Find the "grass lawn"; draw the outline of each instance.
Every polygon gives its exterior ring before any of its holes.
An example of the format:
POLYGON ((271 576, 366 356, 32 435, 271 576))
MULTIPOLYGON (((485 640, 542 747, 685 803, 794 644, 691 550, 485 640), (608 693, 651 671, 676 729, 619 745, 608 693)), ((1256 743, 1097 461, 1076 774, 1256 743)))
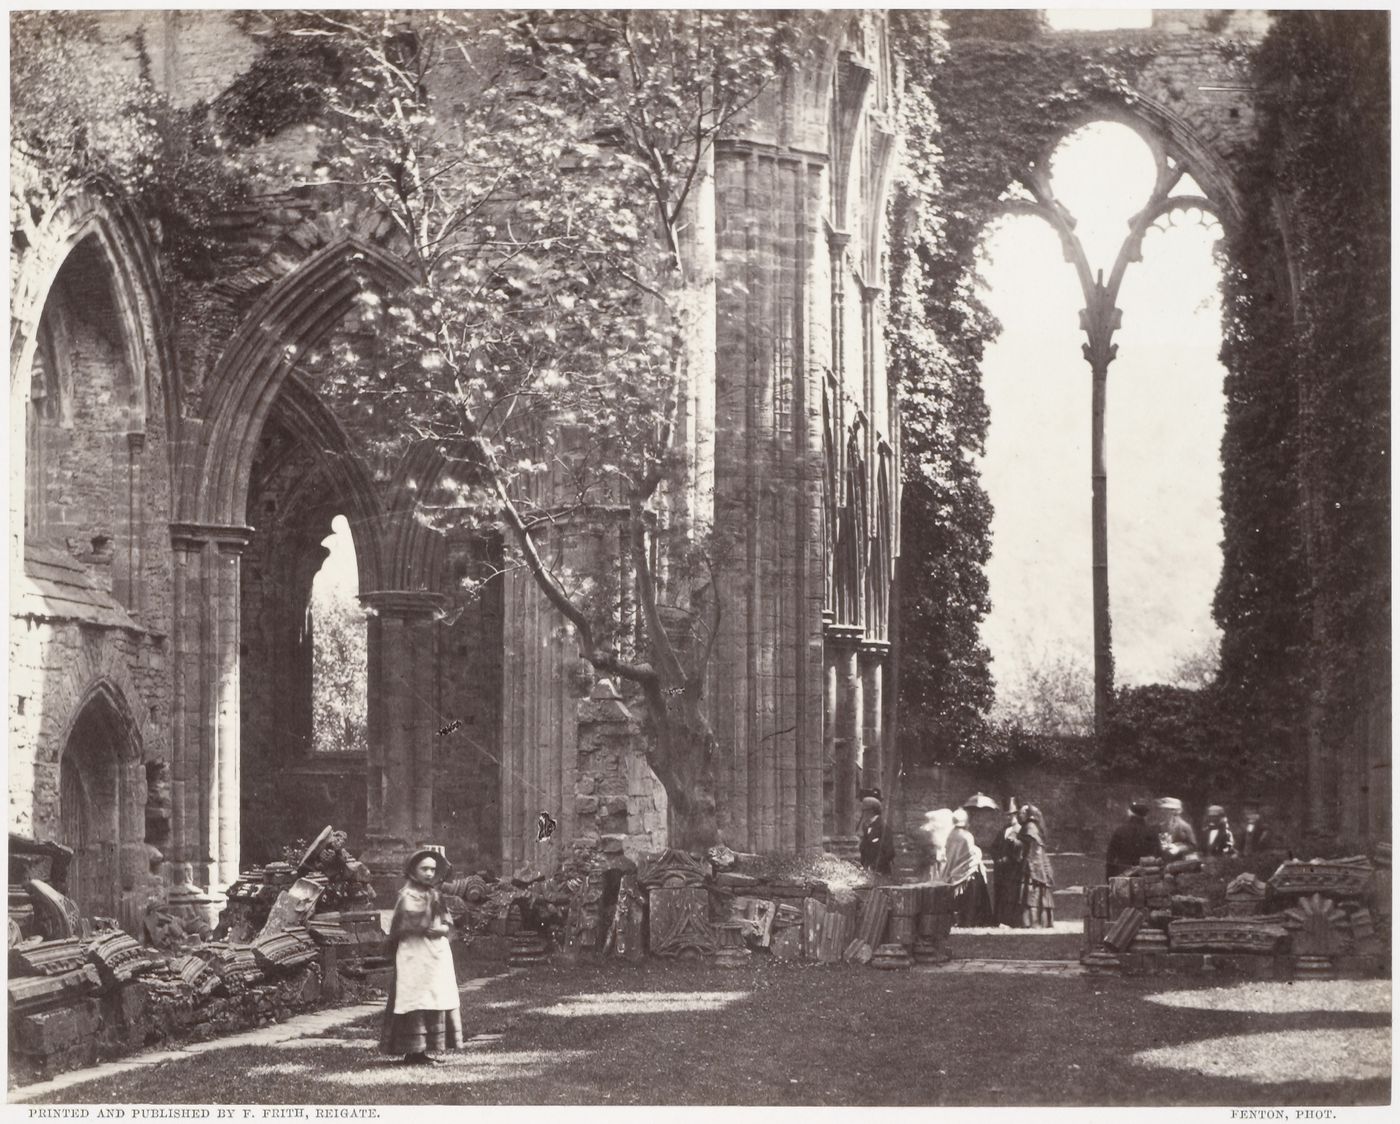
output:
POLYGON ((64 1090, 60 1103, 454 1104, 1081 1105, 1379 1104, 1389 1101, 1389 981, 1295 985, 1241 983, 1222 988, 1195 978, 1131 979, 972 973, 900 972, 768 962, 735 972, 697 965, 606 963, 562 969, 546 965, 493 981, 463 1001, 466 1031, 479 1038, 441 1067, 407 1069, 375 1053, 376 1018, 327 1038, 299 1040, 281 1047, 236 1047, 151 1066, 64 1090))

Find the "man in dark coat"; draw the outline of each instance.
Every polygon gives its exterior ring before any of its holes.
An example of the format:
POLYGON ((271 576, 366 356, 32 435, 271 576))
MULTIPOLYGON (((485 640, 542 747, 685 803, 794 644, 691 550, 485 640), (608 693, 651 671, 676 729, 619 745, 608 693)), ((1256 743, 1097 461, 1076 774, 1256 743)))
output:
POLYGON ((1201 833, 1204 853, 1208 855, 1232 855, 1236 853, 1234 838, 1223 805, 1210 805, 1207 810, 1201 833))
POLYGON ((1145 800, 1134 800, 1129 806, 1130 815, 1128 820, 1115 829, 1108 844, 1106 866, 1108 878, 1117 876, 1136 866, 1142 857, 1159 855, 1161 850, 1160 838, 1147 822, 1149 807, 1145 800))
POLYGON ((1246 803, 1244 815, 1245 823, 1238 837, 1238 849, 1243 856, 1273 849, 1272 832, 1262 820, 1259 807, 1246 803))
POLYGON ((862 796, 862 821, 859 833, 859 849, 861 865, 879 875, 891 874, 895 851, 893 834, 883 817, 881 800, 878 792, 862 796))

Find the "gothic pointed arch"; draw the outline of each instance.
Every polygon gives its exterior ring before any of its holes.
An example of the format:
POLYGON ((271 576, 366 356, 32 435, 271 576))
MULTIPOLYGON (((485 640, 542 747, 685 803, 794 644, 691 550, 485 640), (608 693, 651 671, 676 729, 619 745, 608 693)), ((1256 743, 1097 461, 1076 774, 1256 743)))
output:
POLYGON ((191 523, 228 526, 241 526, 246 516, 249 481, 261 431, 274 402, 302 354, 313 348, 337 326, 365 286, 375 284, 394 289, 414 281, 406 265, 391 253, 357 236, 345 236, 320 250, 279 281, 253 306, 213 371, 201 438, 182 475, 179 499, 182 518, 191 523))
POLYGON ((105 177, 91 176, 71 186, 36 227, 19 236, 26 242, 12 282, 10 356, 12 409, 29 385, 46 305, 61 270, 79 246, 89 249, 108 275, 110 294, 120 319, 123 350, 130 377, 128 408, 134 431, 145 431, 150 401, 162 402, 165 429, 174 436, 181 411, 179 388, 162 299, 158 260, 143 222, 120 189, 105 177))

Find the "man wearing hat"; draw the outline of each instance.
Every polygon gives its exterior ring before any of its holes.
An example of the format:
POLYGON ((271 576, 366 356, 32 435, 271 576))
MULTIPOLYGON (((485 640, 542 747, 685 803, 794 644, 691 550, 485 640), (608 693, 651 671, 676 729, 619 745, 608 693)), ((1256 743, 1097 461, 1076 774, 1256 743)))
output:
POLYGON ((861 865, 879 875, 891 874, 895 851, 893 835, 884 819, 882 799, 878 788, 861 791, 862 818, 859 834, 859 850, 861 865))
POLYGON ((1195 855, 1198 849, 1195 833, 1183 814, 1183 804, 1178 798, 1162 797, 1156 801, 1158 816, 1158 830, 1163 856, 1169 860, 1176 860, 1195 855))
POLYGON ((1246 803, 1244 812, 1245 824, 1240 833, 1239 852, 1245 856, 1272 849, 1272 833, 1262 818, 1260 808, 1257 802, 1251 801, 1246 803))
POLYGON ((1202 836, 1204 843, 1204 853, 1208 855, 1231 855, 1236 853, 1233 835, 1224 808, 1219 805, 1210 805, 1207 809, 1203 825, 1202 836))
POLYGON ((1108 843, 1106 864, 1107 878, 1113 878, 1138 865, 1140 859, 1146 856, 1156 856, 1161 854, 1161 844, 1157 834, 1147 823, 1148 805, 1144 799, 1135 799, 1128 805, 1129 819, 1114 830, 1108 843))

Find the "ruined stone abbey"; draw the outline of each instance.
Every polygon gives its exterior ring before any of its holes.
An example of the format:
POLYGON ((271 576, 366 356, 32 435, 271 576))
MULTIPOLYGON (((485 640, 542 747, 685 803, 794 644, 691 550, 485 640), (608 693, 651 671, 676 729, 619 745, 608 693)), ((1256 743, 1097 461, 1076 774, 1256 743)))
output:
MULTIPOLYGON (((492 556, 489 540, 432 530, 415 517, 416 494, 443 469, 428 456, 387 465, 364 455, 301 361, 351 316, 363 277, 390 288, 402 274, 386 222, 343 207, 332 194, 291 181, 219 220, 231 267, 205 287, 197 317, 170 323, 153 217, 104 179, 83 178, 12 240, 9 766, 9 831, 74 848, 69 894, 88 912, 133 922, 162 863, 191 862, 198 881, 217 890, 328 822, 347 830, 363 858, 390 872, 411 847, 438 843, 464 869, 551 865, 563 842, 616 836, 629 852, 665 845, 666 795, 636 749, 640 722, 612 682, 587 674, 558 617, 526 575, 506 571, 463 606, 456 588, 492 556), (335 516, 348 517, 368 621, 368 750, 363 756, 312 749, 310 591, 335 516), (553 839, 539 839, 540 812, 559 824, 553 839)), ((859 788, 895 786, 893 682, 901 472, 898 395, 886 376, 887 198, 900 151, 892 108, 898 89, 882 15, 830 14, 821 50, 717 148, 688 251, 714 271, 702 358, 685 412, 684 453, 738 543, 718 581, 729 595, 708 687, 720 751, 717 796, 726 844, 739 851, 813 852, 855 830, 859 788)), ((113 58, 140 68, 177 107, 217 98, 261 50, 226 12, 105 13, 101 24, 113 58)), ((1230 219, 1230 150, 1250 124, 1245 93, 1193 71, 1183 93, 1145 92, 1139 115, 1230 219)), ((302 125, 262 140, 254 159, 293 161, 316 143, 302 125)), ((1198 27, 1162 25, 1188 45, 1198 27)))

